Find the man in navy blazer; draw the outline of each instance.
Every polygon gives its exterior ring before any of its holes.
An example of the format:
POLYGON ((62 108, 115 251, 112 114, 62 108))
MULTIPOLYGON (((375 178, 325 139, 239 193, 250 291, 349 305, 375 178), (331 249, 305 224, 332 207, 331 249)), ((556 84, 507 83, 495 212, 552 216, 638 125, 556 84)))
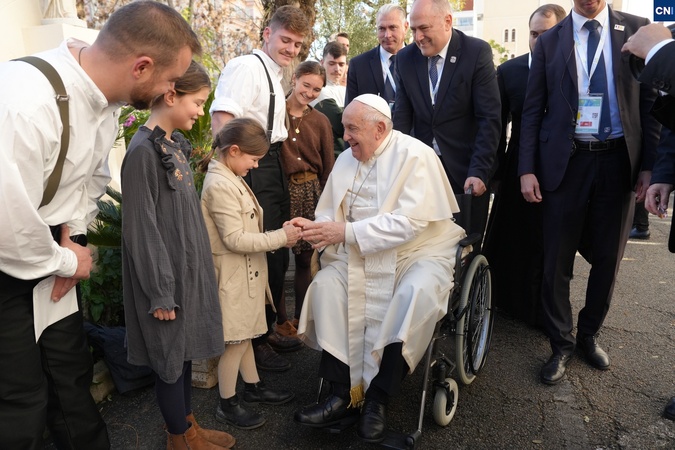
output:
POLYGON ((628 38, 649 20, 612 10, 604 0, 574 0, 574 7, 570 15, 538 39, 533 55, 522 119, 519 167, 522 194, 528 202, 542 203, 543 215, 544 257, 542 296, 544 325, 551 344, 552 355, 540 371, 541 382, 556 385, 562 378, 576 346, 584 353, 588 363, 599 369, 609 369, 610 359, 596 340, 609 308, 615 280, 630 229, 636 197, 633 188, 637 189, 637 200, 645 199, 661 125, 649 114, 656 95, 652 88, 638 83, 631 74, 628 55, 621 55, 621 48, 628 38), (569 287, 575 255, 579 248, 592 267, 587 284, 585 304, 578 317, 576 338, 572 335, 573 321, 569 287), (586 105, 599 99, 601 106, 589 111, 586 105), (597 73, 605 76, 592 77, 597 73))
POLYGON ((538 37, 566 17, 567 13, 564 8, 556 4, 546 4, 537 8, 529 18, 529 52, 505 62, 497 67, 497 75, 502 107, 502 124, 501 137, 497 152, 498 168, 493 180, 493 190, 495 194, 490 213, 483 249, 493 271, 493 304, 509 314, 534 326, 540 326, 541 286, 543 247, 541 204, 526 203, 520 191, 520 180, 518 176, 518 151, 522 111, 527 85, 531 55, 538 37), (511 132, 509 140, 506 133, 511 122, 511 132))
POLYGON ((501 104, 491 48, 487 43, 452 28, 452 10, 447 0, 415 0, 410 13, 410 25, 415 43, 405 47, 397 55, 397 86, 394 113, 394 128, 415 137, 435 149, 442 161, 454 192, 463 193, 471 187, 474 196, 479 197, 478 202, 472 205, 471 227, 467 232, 484 232, 489 199, 487 186, 492 173, 501 130, 501 104))
POLYGON ((347 90, 345 102, 345 106, 354 98, 362 94, 370 93, 383 97, 388 103, 393 104, 395 97, 395 56, 405 43, 404 39, 408 29, 405 10, 397 3, 383 5, 378 11, 376 17, 377 36, 379 45, 372 49, 351 59, 347 78, 347 90), (393 57, 391 70, 389 66, 389 60, 393 57), (387 81, 390 85, 386 86, 387 81))

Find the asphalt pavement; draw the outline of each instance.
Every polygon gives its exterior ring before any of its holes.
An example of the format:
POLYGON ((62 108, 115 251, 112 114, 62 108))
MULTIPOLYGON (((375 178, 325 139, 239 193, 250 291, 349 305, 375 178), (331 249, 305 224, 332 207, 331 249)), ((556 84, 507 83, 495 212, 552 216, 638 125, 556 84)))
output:
MULTIPOLYGON (((610 356, 612 365, 609 371, 594 370, 577 354, 570 364, 565 379, 556 386, 542 385, 538 379, 539 369, 549 356, 550 350, 547 340, 541 332, 500 314, 496 317, 491 349, 486 366, 470 386, 460 386, 456 416, 446 428, 434 424, 429 400, 424 417, 422 434, 416 445, 422 449, 675 449, 675 423, 661 417, 662 409, 675 390, 675 255, 666 251, 670 219, 651 218, 651 239, 644 241, 629 241, 614 293, 613 303, 598 341, 610 356)), ((223 429, 237 437, 237 449, 352 449, 379 448, 360 442, 353 427, 337 435, 305 428, 293 423, 293 411, 315 400, 318 386, 317 369, 319 353, 307 348, 287 355, 293 367, 285 373, 259 372, 267 384, 294 391, 297 397, 283 406, 255 406, 268 421, 258 430, 244 431, 215 422, 214 413, 218 399, 218 389, 193 389, 193 410, 202 427, 223 429)), ((108 426, 113 449, 163 449, 166 445, 162 419, 155 402, 153 388, 147 388, 124 395, 114 394, 99 406, 108 426)), ((410 432, 416 430, 423 371, 419 368, 403 382, 403 394, 390 404, 388 426, 395 431, 410 432)), ((572 285, 572 297, 575 314, 580 310, 590 267, 578 255, 572 285)), ((290 312, 293 305, 292 287, 289 281, 287 291, 290 312)))

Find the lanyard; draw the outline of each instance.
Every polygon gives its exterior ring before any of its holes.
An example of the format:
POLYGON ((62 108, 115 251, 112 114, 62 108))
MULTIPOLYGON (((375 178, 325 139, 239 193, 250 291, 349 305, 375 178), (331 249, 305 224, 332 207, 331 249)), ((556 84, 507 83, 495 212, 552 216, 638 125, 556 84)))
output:
MULTIPOLYGON (((588 77, 584 81, 586 82, 585 91, 589 95, 590 83, 591 78, 597 67, 600 57, 603 53, 604 45, 608 32, 608 28, 606 27, 607 17, 602 25, 602 30, 599 42, 591 66, 590 73, 588 67, 587 52, 580 52, 581 44, 577 29, 574 27, 574 38, 576 51, 584 73, 588 77)), ((590 36, 590 29, 589 31, 589 38, 590 36)), ((588 39, 587 44, 588 46, 588 39)))
MULTIPOLYGON (((438 65, 438 61, 443 61, 443 57, 440 57, 436 64, 438 74, 438 78, 435 86, 432 86, 430 76, 429 79, 429 84, 432 106, 434 106, 436 97, 439 87, 441 79, 443 65, 439 70, 438 65)), ((429 64, 429 68, 431 67, 429 64)))

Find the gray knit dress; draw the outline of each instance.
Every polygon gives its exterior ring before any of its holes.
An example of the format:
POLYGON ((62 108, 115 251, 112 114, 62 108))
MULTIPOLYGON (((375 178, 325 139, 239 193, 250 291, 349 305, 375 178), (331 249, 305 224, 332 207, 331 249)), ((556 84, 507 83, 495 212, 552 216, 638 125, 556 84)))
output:
POLYGON ((214 269, 209 242, 189 162, 191 145, 180 133, 174 133, 169 141, 160 127, 151 130, 142 126, 131 141, 122 165, 122 244, 124 305, 128 345, 128 361, 132 364, 150 366, 165 383, 175 383, 180 376, 185 361, 222 355, 224 348, 221 315, 214 269), (153 312, 158 308, 176 309, 176 319, 172 321, 161 321, 153 317, 153 312))

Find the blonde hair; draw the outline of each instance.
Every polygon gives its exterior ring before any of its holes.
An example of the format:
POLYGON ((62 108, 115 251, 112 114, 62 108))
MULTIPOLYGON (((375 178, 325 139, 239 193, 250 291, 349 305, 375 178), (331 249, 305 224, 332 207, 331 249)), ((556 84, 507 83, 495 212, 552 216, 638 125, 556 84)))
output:
POLYGON ((242 152, 256 156, 264 156, 269 149, 270 144, 267 138, 266 132, 257 120, 249 118, 235 118, 226 123, 218 132, 213 142, 211 152, 198 163, 198 170, 203 173, 207 172, 209 163, 216 153, 220 156, 228 151, 232 145, 237 145, 242 152))

